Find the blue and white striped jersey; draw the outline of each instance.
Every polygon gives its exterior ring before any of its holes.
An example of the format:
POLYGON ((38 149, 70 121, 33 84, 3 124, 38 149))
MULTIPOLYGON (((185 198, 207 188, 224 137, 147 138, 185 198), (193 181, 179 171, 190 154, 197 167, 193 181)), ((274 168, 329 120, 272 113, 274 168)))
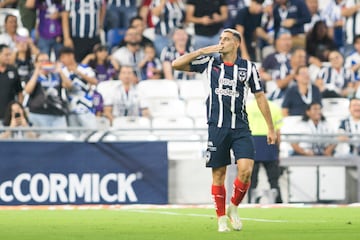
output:
POLYGON ((210 94, 207 101, 208 125, 215 125, 218 127, 232 128, 233 129, 238 128, 249 129, 246 109, 246 100, 249 88, 253 94, 254 93, 263 91, 263 89, 257 68, 254 63, 240 58, 239 56, 234 65, 223 62, 220 57, 208 56, 204 56, 193 61, 190 65, 191 71, 203 73, 202 72, 206 71, 208 79, 210 79, 210 94))
POLYGON ((126 7, 136 7, 137 5, 137 1, 135 0, 108 0, 107 3, 108 6, 113 5, 117 7, 123 6, 126 7))
POLYGON ((69 26, 72 37, 85 38, 93 38, 99 35, 99 31, 100 23, 99 24, 100 16, 100 12, 101 8, 104 3, 104 0, 64 0, 65 10, 69 12, 69 16, 70 18, 69 22, 70 26, 69 26))
MULTIPOLYGON (((153 21, 155 25, 155 34, 161 35, 162 36, 166 36, 173 32, 175 28, 182 27, 185 20, 185 6, 182 0, 177 0, 179 1, 167 1, 163 10, 160 17, 153 16, 153 21)), ((152 8, 159 6, 162 2, 159 0, 153 0, 151 7, 152 8)))

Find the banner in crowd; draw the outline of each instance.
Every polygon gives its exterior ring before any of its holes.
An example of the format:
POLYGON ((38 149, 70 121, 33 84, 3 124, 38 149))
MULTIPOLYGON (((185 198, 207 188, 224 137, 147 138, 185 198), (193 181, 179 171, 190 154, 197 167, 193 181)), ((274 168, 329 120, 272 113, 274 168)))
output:
POLYGON ((168 171, 167 148, 166 142, 153 142, 115 143, 111 142, 101 143, 69 142, 0 142, 0 205, 42 205, 65 204, 168 204, 168 171))

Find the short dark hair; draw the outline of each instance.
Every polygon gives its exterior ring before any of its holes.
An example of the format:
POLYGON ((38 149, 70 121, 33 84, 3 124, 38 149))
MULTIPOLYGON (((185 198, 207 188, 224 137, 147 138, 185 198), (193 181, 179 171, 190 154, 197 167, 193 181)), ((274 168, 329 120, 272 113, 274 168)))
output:
POLYGON ((353 40, 353 44, 355 44, 357 40, 359 40, 360 39, 360 35, 356 35, 353 40))
POLYGON ((2 53, 3 49, 8 48, 9 48, 9 46, 5 44, 0 44, 0 53, 2 53))
POLYGON ((12 14, 7 14, 4 19, 4 23, 6 23, 10 17, 14 17, 16 18, 18 17, 12 14))
POLYGON ((143 21, 143 18, 141 16, 137 15, 133 17, 132 17, 129 22, 129 26, 133 26, 132 25, 135 20, 139 20, 143 21))
POLYGON ((59 52, 59 56, 61 56, 65 54, 75 54, 74 49, 70 47, 63 47, 59 52))

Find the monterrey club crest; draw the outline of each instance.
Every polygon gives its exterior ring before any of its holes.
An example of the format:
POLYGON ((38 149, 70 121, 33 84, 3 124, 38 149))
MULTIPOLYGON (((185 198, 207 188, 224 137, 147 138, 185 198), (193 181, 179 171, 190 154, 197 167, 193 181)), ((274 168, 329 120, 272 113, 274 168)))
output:
POLYGON ((247 77, 247 73, 245 69, 239 69, 238 72, 238 80, 242 82, 243 82, 245 81, 247 77))

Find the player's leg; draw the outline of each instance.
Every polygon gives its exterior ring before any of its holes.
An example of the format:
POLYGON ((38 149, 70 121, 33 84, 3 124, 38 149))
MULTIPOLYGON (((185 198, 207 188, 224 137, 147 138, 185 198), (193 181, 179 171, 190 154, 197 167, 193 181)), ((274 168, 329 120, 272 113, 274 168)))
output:
POLYGON ((225 232, 230 230, 227 225, 227 218, 225 213, 226 205, 226 190, 224 185, 226 173, 226 167, 221 167, 219 168, 213 168, 212 171, 212 177, 213 179, 211 193, 212 194, 216 212, 218 219, 218 231, 221 232, 225 232))
POLYGON ((237 165, 237 176, 234 181, 233 186, 233 190, 232 195, 227 214, 232 224, 234 230, 242 230, 242 224, 237 210, 238 206, 241 202, 246 194, 250 186, 252 171, 253 171, 255 150, 254 143, 250 133, 245 133, 241 131, 236 131, 233 135, 234 140, 232 146, 234 153, 237 165))
POLYGON ((229 231, 229 229, 227 226, 226 206, 226 190, 224 185, 226 174, 226 166, 231 163, 230 152, 230 140, 227 136, 227 131, 223 129, 212 126, 209 126, 209 130, 207 154, 207 159, 206 166, 212 168, 212 179, 213 179, 211 191, 214 201, 216 212, 218 219, 218 229, 220 232, 229 231))
POLYGON ((246 158, 237 160, 238 172, 237 176, 234 181, 233 186, 233 191, 230 203, 228 209, 227 214, 232 224, 234 230, 242 230, 242 223, 238 214, 238 206, 241 202, 246 194, 250 186, 251 175, 254 163, 253 159, 244 159, 246 158))

